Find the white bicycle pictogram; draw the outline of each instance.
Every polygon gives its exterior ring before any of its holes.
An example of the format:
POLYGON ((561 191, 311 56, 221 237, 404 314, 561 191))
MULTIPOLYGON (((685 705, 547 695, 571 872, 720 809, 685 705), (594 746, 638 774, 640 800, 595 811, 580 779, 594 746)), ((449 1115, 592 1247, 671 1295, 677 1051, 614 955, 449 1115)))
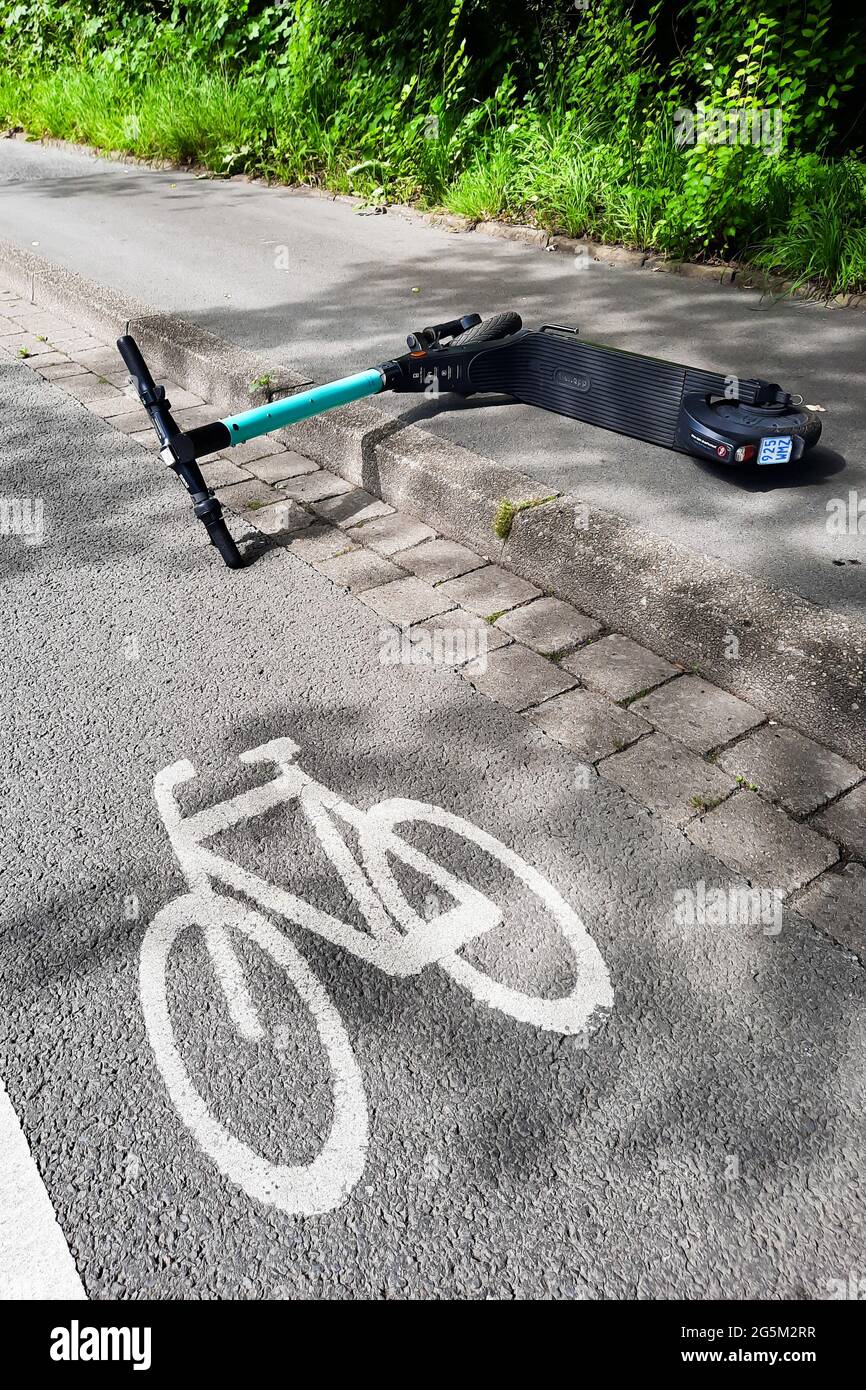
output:
POLYGON ((365 1085, 340 1014, 299 949, 261 913, 213 887, 218 882, 269 912, 318 935, 395 977, 415 975, 436 965, 479 1002, 523 1023, 564 1034, 583 1033, 596 1011, 611 1007, 614 995, 605 961, 572 907, 543 875, 500 841, 456 814, 420 801, 392 797, 362 811, 308 775, 294 761, 300 750, 292 740, 282 737, 239 755, 241 763, 275 763, 279 774, 269 782, 191 815, 182 814, 174 790, 197 775, 189 760, 179 761, 155 775, 154 790, 160 814, 190 890, 161 909, 145 931, 140 958, 140 992, 146 1028, 160 1074, 181 1120, 220 1171, 252 1197, 286 1212, 310 1216, 333 1210, 347 1200, 364 1170, 369 1128, 365 1085), (167 976, 170 954, 181 931, 200 928, 233 1025, 242 1039, 253 1044, 267 1038, 230 933, 243 933, 282 970, 313 1019, 330 1068, 333 1109, 330 1132, 315 1159, 305 1164, 272 1162, 233 1134, 212 1112, 193 1084, 175 1039, 168 997, 167 976), (458 954, 464 946, 503 921, 499 905, 403 839, 395 827, 415 822, 439 827, 477 845, 533 893, 552 916, 572 954, 575 982, 569 993, 550 999, 524 993, 494 979, 458 954), (205 842, 225 830, 295 800, 364 919, 366 930, 359 929, 207 848, 205 842), (453 905, 428 919, 414 910, 397 883, 388 858, 422 874, 443 890, 453 905), (340 822, 353 829, 359 864, 340 831, 340 822))

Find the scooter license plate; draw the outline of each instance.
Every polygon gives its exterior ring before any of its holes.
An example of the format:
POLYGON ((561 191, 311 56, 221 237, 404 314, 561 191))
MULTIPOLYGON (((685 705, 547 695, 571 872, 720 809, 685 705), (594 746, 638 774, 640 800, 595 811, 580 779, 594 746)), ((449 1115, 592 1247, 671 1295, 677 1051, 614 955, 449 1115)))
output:
POLYGON ((757 461, 758 465, 770 465, 787 463, 791 457, 793 441, 791 436, 765 436, 760 443, 757 461))

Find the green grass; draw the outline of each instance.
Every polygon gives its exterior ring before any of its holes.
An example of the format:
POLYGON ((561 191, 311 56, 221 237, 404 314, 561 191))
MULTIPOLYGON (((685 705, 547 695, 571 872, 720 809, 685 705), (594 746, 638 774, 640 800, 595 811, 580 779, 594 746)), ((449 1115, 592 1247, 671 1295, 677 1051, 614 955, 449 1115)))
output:
POLYGON ((738 787, 742 789, 747 789, 753 792, 759 792, 760 790, 759 786, 748 780, 741 774, 735 775, 735 780, 738 787))
POLYGON ((478 221, 496 219, 513 207, 518 168, 515 151, 509 141, 501 136, 476 154, 469 166, 448 191, 445 200, 448 210, 478 221))
POLYGON ((94 69, 63 68, 39 75, 30 83, 17 85, 7 72, 0 79, 0 108, 8 124, 19 124, 35 136, 51 136, 153 159, 166 159, 178 164, 194 162, 224 173, 232 162, 242 162, 244 148, 251 156, 262 131, 279 113, 270 111, 261 84, 240 78, 230 80, 222 74, 171 69, 157 72, 146 84, 135 89, 118 72, 105 68, 94 69))
POLYGON ((646 687, 626 697, 619 702, 624 709, 650 694, 655 687, 646 687))
POLYGON ((866 290, 866 165, 851 156, 833 161, 814 155, 783 154, 772 160, 758 150, 724 151, 728 157, 710 160, 706 177, 687 186, 689 163, 663 122, 646 127, 639 140, 625 141, 621 132, 555 101, 547 111, 512 105, 504 115, 489 103, 453 107, 432 139, 425 124, 435 93, 417 110, 406 96, 396 99, 393 74, 360 66, 347 82, 326 75, 316 87, 300 60, 279 75, 258 70, 233 73, 174 62, 137 79, 121 69, 96 62, 33 70, 20 80, 7 68, 0 72, 0 123, 20 127, 35 137, 51 136, 150 159, 197 165, 222 176, 243 171, 290 183, 313 182, 373 200, 416 201, 480 220, 501 217, 576 236, 586 236, 688 258, 742 258, 795 282, 812 284, 831 294, 866 290))
POLYGON ((700 812, 704 813, 713 809, 721 803, 724 797, 706 798, 699 794, 694 794, 690 799, 689 803, 691 807, 700 812))
POLYGON ((510 535, 515 517, 522 511, 540 506, 547 502, 555 500, 555 493, 542 498, 513 502, 508 499, 502 499, 498 505, 492 525, 493 532, 499 539, 506 541, 510 535))
POLYGON ((809 281, 824 282, 836 293, 851 292, 866 284, 866 228, 846 226, 838 207, 823 201, 819 205, 800 211, 791 222, 762 244, 752 259, 756 265, 770 272, 792 275, 797 284, 809 281))

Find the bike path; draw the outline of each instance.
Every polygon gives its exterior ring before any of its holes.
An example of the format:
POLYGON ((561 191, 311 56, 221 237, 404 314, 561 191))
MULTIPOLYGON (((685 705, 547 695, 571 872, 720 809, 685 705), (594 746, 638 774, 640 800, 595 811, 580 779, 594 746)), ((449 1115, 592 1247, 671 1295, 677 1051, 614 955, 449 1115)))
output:
POLYGON ((403 349, 406 332, 468 312, 519 311, 531 328, 546 322, 576 326, 586 339, 741 376, 764 376, 826 408, 823 442, 797 470, 744 472, 711 465, 505 400, 427 401, 383 394, 375 407, 421 424, 424 429, 654 532, 698 556, 711 555, 756 578, 862 620, 866 609, 862 535, 853 524, 827 526, 849 503, 849 492, 866 497, 863 370, 866 315, 792 301, 786 303, 664 274, 612 267, 473 234, 459 236, 393 213, 361 216, 349 205, 259 184, 201 179, 190 173, 121 164, 76 151, 10 139, 0 143, 0 236, 165 311, 177 313, 246 349, 269 350, 323 382, 374 365, 403 349))
MULTIPOLYGON (((577 758, 443 668, 381 664, 381 620, 284 549, 267 550, 250 570, 228 573, 191 526, 185 494, 147 452, 14 363, 0 368, 3 495, 44 497, 46 537, 40 546, 3 538, 6 692, 0 729, 8 789, 0 832, 3 907, 0 1072, 89 1297, 820 1297, 861 1260, 865 1081, 862 970, 848 954, 789 912, 780 933, 673 923, 674 889, 732 882, 726 870, 606 783, 584 784, 577 758), (401 979, 312 933, 270 918, 315 974, 344 1030, 365 1091, 369 1138, 362 1172, 336 1208, 311 1217, 263 1202, 219 1171, 181 1121, 154 1060, 143 1019, 138 958, 147 923, 186 889, 153 798, 154 775, 185 758, 199 775, 178 793, 189 812, 267 783, 274 768, 239 764, 239 754, 278 738, 292 738, 303 770, 364 811, 393 796, 433 803, 489 832, 547 877, 581 916, 609 971, 615 1000, 583 1036, 543 1030, 480 1002, 435 964, 401 979)), ((208 1113, 273 1165, 311 1163, 327 1139, 336 1100, 310 1013, 257 946, 234 942, 267 1037, 239 1039, 197 932, 182 933, 170 962, 165 997, 175 1039, 208 1113)), ((416 844, 500 904, 506 922, 460 954, 503 986, 555 997, 571 985, 569 955, 551 924, 478 845, 437 830, 416 844)), ((356 922, 342 884, 291 806, 230 827, 217 842, 229 858, 334 917, 356 922)), ((401 870, 401 887, 422 912, 447 907, 428 879, 401 870)))

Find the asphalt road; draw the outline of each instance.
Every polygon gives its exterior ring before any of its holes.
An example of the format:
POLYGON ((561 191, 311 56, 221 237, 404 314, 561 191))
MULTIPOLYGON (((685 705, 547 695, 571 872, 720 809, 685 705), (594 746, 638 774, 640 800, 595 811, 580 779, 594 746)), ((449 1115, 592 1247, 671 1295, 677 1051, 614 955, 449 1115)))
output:
POLYGON ((466 312, 517 309, 530 327, 549 321, 576 325, 587 338, 736 374, 768 376, 826 409, 824 443, 799 470, 742 472, 721 469, 512 403, 443 400, 409 405, 403 397, 378 398, 382 409, 424 422, 426 428, 629 519, 699 554, 712 554, 757 577, 854 616, 866 616, 863 533, 828 531, 828 501, 866 496, 864 429, 866 315, 795 303, 762 303, 758 295, 591 263, 579 272, 571 259, 479 236, 455 236, 393 214, 364 217, 348 206, 277 188, 198 179, 193 175, 122 165, 72 152, 9 139, 0 143, 0 236, 192 320, 250 349, 271 349, 322 381, 383 361, 402 348, 407 330, 466 312))
MULTIPOLYGON (((377 616, 284 550, 274 547, 237 575, 224 570, 190 527, 185 494, 147 452, 18 364, 0 366, 2 495, 45 499, 43 543, 4 536, 3 766, 0 1072, 89 1297, 821 1297, 862 1266, 865 1074, 863 972, 852 956, 791 913, 779 931, 674 925, 675 888, 730 883, 730 874, 607 783, 583 783, 576 758, 442 668, 382 664, 377 616), (238 763, 239 754, 281 737, 295 741, 297 765, 365 812, 391 796, 430 802, 495 836, 548 879, 586 924, 578 969, 555 922, 479 840, 408 823, 405 838, 500 905, 503 923, 409 975, 268 912, 271 930, 239 931, 237 914, 222 936, 213 899, 209 936, 224 988, 199 931, 169 907, 186 888, 152 793, 156 773, 189 758, 197 775, 177 792, 186 813, 272 781, 275 768, 238 763), (567 996, 575 985, 593 1017, 576 1035, 521 1019, 508 989, 543 1000, 567 996)), ((212 842, 223 855, 361 932, 365 923, 294 801, 230 825, 212 842)), ((404 895, 436 931, 453 898, 428 873, 390 858, 404 895)))

